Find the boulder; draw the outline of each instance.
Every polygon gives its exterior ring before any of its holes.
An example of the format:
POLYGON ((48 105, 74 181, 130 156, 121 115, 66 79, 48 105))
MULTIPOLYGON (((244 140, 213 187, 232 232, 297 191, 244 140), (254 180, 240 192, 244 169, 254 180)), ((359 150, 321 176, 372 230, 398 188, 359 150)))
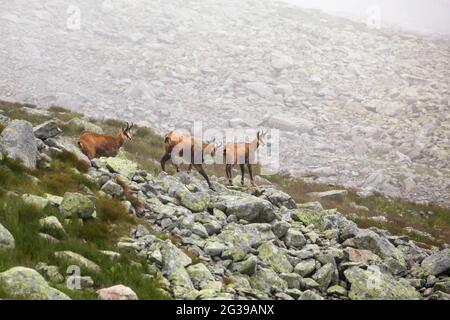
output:
POLYGON ((303 300, 307 301, 311 300, 324 300, 324 298, 317 293, 311 290, 305 290, 301 295, 298 300, 303 300))
POLYGON ((270 294, 274 292, 283 292, 288 289, 287 284, 284 280, 277 275, 274 271, 268 268, 258 268, 254 275, 250 279, 250 283, 252 288, 263 292, 267 294, 270 294))
POLYGON ((52 148, 57 148, 54 150, 62 150, 66 152, 73 153, 79 161, 86 164, 90 166, 91 162, 87 156, 82 152, 77 143, 77 139, 72 137, 65 136, 59 135, 59 136, 51 138, 46 139, 45 142, 46 145, 52 148))
POLYGON ((323 266, 317 270, 317 272, 313 275, 312 279, 313 279, 319 284, 321 289, 324 291, 329 287, 333 278, 334 273, 336 272, 336 268, 332 263, 328 263, 323 266))
POLYGON ((293 271, 293 267, 287 258, 285 253, 284 253, 276 246, 270 241, 267 241, 260 245, 258 249, 259 254, 258 256, 261 261, 272 268, 275 272, 282 273, 290 273, 293 271))
POLYGON ((222 257, 230 257, 234 260, 242 260, 251 249, 257 247, 264 242, 275 239, 275 236, 271 230, 271 226, 268 224, 252 224, 244 225, 233 223, 224 226, 221 233, 216 237, 227 246, 222 253, 222 257))
POLYGON ((195 288, 200 290, 205 288, 207 284, 215 280, 214 279, 214 278, 209 270, 208 270, 204 264, 200 263, 197 264, 193 265, 192 265, 187 268, 187 271, 193 284, 195 288))
POLYGON ((275 209, 273 205, 269 201, 250 195, 245 196, 241 195, 221 195, 211 203, 212 206, 224 212, 228 215, 234 215, 240 219, 243 219, 249 222, 271 222, 276 218, 275 209))
POLYGON ((296 273, 303 277, 307 277, 309 276, 315 271, 316 267, 316 261, 312 259, 308 259, 300 262, 295 266, 294 271, 296 273))
POLYGON ((7 249, 11 249, 15 248, 15 240, 11 233, 1 224, 0 225, 0 251, 7 249))
POLYGON ((388 273, 384 273, 380 271, 379 267, 373 266, 368 266, 370 267, 366 270, 356 267, 352 267, 344 271, 344 275, 350 284, 349 298, 353 300, 370 300, 374 299, 381 300, 415 300, 420 298, 420 294, 404 279, 396 280, 393 276, 388 273))
POLYGON ((48 216, 50 217, 43 218, 39 220, 41 227, 59 232, 59 233, 64 234, 66 233, 64 228, 62 224, 60 222, 57 217, 53 216, 48 216))
POLYGON ((433 254, 426 258, 422 261, 421 266, 427 274, 434 275, 439 275, 450 271, 450 249, 445 249, 437 253, 433 254))
POLYGON ((19 266, 10 269, 0 274, 0 287, 6 296, 11 299, 32 300, 70 300, 70 298, 65 294, 49 286, 43 277, 35 270, 19 266))
POLYGON ((66 262, 77 266, 93 272, 101 272, 101 268, 97 264, 90 260, 77 253, 70 251, 59 251, 54 253, 55 257, 62 260, 66 261, 66 262))
POLYGON ((286 193, 276 189, 272 188, 267 188, 263 190, 263 197, 273 204, 274 205, 278 207, 282 207, 283 206, 287 208, 288 209, 294 209, 297 207, 295 202, 292 198, 291 196, 286 193))
POLYGON ((95 207, 94 203, 86 196, 78 193, 65 192, 63 199, 59 208, 62 215, 67 218, 77 218, 88 219, 94 217, 95 207))
POLYGON ((35 137, 39 139, 44 140, 50 138, 55 137, 61 133, 62 131, 58 126, 57 122, 53 120, 50 120, 34 127, 33 130, 35 137))
POLYGON ((35 266, 35 270, 37 271, 43 276, 50 281, 56 283, 60 283, 64 282, 64 276, 60 273, 58 268, 57 266, 49 265, 46 263, 40 262, 35 266))
POLYGON ((49 204, 49 200, 46 198, 30 194, 23 194, 21 197, 22 201, 28 205, 33 206, 38 209, 41 210, 42 210, 49 204))
POLYGON ((392 269, 391 271, 396 271, 396 273, 403 273, 406 269, 406 262, 402 255, 401 251, 396 248, 390 241, 371 230, 365 229, 361 229, 354 238, 349 239, 344 242, 344 245, 352 246, 359 249, 363 249, 371 251, 376 254, 383 259, 389 264, 392 269))
POLYGON ((138 169, 138 165, 134 162, 126 158, 126 157, 121 150, 116 157, 106 157, 108 158, 103 157, 96 160, 100 163, 105 165, 111 172, 120 174, 122 176, 130 180, 132 179, 138 169))
POLYGON ((135 292, 130 288, 120 284, 110 287, 101 289, 97 291, 96 292, 100 300, 138 300, 138 298, 135 292))
POLYGON ((301 231, 290 228, 287 232, 285 238, 285 243, 288 248, 295 248, 300 249, 304 247, 306 243, 306 239, 301 231))
POLYGON ((37 143, 34 136, 32 124, 29 122, 21 120, 12 120, 0 135, 0 153, 5 153, 7 157, 17 160, 20 160, 24 166, 31 169, 35 169, 38 155, 37 143))
POLYGON ((101 191, 102 191, 109 195, 113 197, 119 197, 123 194, 124 190, 122 186, 111 180, 109 180, 101 187, 101 191))

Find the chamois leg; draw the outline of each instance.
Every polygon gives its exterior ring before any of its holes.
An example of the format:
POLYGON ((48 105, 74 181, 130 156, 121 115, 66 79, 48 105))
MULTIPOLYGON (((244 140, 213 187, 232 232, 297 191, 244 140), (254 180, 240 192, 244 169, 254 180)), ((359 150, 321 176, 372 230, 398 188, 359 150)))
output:
POLYGON ((233 185, 232 180, 232 166, 231 164, 227 164, 226 167, 226 172, 228 180, 230 186, 233 185))
POLYGON ((198 172, 203 176, 206 181, 208 185, 211 190, 215 191, 215 190, 210 181, 202 165, 203 164, 193 164, 193 165, 198 172))
POLYGON ((163 171, 165 171, 165 164, 171 157, 170 153, 165 153, 163 157, 161 158, 160 162, 162 170, 163 171))
POLYGON ((187 172, 189 175, 192 169, 192 164, 189 164, 189 166, 187 172))
POLYGON ((245 170, 245 166, 244 164, 240 164, 241 176, 241 185, 244 186, 244 182, 245 170))
POLYGON ((252 166, 251 164, 247 164, 248 169, 249 173, 249 174, 251 181, 252 186, 256 186, 256 185, 253 174, 252 170, 252 166))

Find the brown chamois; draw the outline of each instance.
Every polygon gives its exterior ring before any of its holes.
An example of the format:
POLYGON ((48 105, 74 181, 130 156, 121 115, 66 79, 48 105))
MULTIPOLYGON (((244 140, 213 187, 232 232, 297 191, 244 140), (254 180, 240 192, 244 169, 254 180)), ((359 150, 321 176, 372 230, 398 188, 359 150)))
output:
POLYGON ((264 144, 263 137, 268 133, 258 131, 256 138, 252 142, 248 143, 226 143, 223 149, 223 154, 225 161, 226 165, 225 169, 229 184, 232 185, 232 170, 234 165, 239 163, 241 171, 241 184, 244 185, 245 165, 247 165, 252 186, 256 186, 253 175, 252 166, 253 162, 255 158, 255 154, 259 146, 264 144))
MULTIPOLYGON (((164 143, 165 153, 161 159, 160 163, 163 171, 165 171, 165 163, 171 159, 174 150, 176 147, 179 151, 177 156, 183 157, 183 150, 190 150, 189 160, 190 166, 194 166, 194 167, 204 178, 208 184, 209 188, 214 191, 214 189, 203 167, 203 149, 202 144, 198 143, 193 137, 184 135, 178 134, 172 131, 165 135, 164 139, 164 143), (198 157, 199 154, 202 158, 196 161, 196 156, 198 157)), ((179 167, 176 163, 174 165, 178 173, 179 171, 179 167)))
POLYGON ((81 135, 78 140, 78 144, 83 153, 90 159, 101 157, 115 157, 122 146, 126 140, 132 140, 132 135, 131 130, 134 126, 133 124, 129 125, 126 121, 126 126, 121 128, 117 135, 115 136, 104 135, 91 132, 86 132, 81 135))

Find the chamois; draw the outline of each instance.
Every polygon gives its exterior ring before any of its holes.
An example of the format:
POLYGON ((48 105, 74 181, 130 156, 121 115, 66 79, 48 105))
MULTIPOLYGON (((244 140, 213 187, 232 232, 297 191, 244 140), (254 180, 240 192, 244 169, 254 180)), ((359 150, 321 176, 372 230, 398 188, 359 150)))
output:
MULTIPOLYGON (((183 150, 190 150, 190 158, 189 160, 190 164, 189 169, 193 166, 203 177, 206 181, 210 189, 214 190, 214 189, 203 167, 204 158, 203 155, 204 150, 203 148, 203 144, 198 143, 193 137, 184 135, 178 134, 173 131, 171 131, 165 135, 164 139, 164 143, 165 153, 161 159, 160 163, 163 171, 165 171, 165 163, 172 158, 172 153, 176 147, 179 151, 178 156, 183 157, 183 150), (201 155, 201 161, 196 161, 196 155, 201 155)), ((179 166, 176 164, 173 165, 176 167, 177 172, 179 172, 179 166)))
POLYGON ((258 131, 256 138, 252 142, 248 143, 228 143, 224 145, 223 151, 223 155, 226 162, 226 166, 225 170, 230 185, 232 185, 232 169, 235 164, 239 164, 241 171, 241 184, 244 185, 245 165, 247 165, 252 186, 256 186, 253 175, 252 166, 253 159, 255 158, 255 154, 259 146, 264 144, 263 137, 268 133, 258 131))
POLYGON ((78 144, 83 153, 90 159, 101 157, 115 157, 122 146, 126 140, 132 140, 132 135, 131 130, 134 126, 133 124, 129 125, 126 121, 126 126, 121 128, 117 135, 115 136, 104 135, 91 132, 86 132, 81 135, 78 140, 78 144))

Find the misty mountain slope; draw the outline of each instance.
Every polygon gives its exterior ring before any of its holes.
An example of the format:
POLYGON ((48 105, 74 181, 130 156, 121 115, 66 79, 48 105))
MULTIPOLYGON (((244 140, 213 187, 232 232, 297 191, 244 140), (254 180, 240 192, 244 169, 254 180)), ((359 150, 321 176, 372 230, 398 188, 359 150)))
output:
POLYGON ((162 132, 174 127, 190 128, 195 120, 209 127, 263 126, 281 129, 281 166, 295 174, 313 172, 321 176, 320 181, 340 184, 421 201, 431 201, 450 205, 450 168, 449 164, 450 120, 449 111, 450 47, 448 41, 433 41, 411 35, 373 31, 355 23, 316 12, 267 1, 105 1, 97 4, 86 0, 78 1, 81 21, 80 29, 71 31, 73 11, 68 2, 56 1, 41 3, 22 0, 0 4, 0 29, 3 36, 0 45, 0 98, 25 101, 42 105, 64 105, 96 117, 110 117, 133 120, 162 132))

